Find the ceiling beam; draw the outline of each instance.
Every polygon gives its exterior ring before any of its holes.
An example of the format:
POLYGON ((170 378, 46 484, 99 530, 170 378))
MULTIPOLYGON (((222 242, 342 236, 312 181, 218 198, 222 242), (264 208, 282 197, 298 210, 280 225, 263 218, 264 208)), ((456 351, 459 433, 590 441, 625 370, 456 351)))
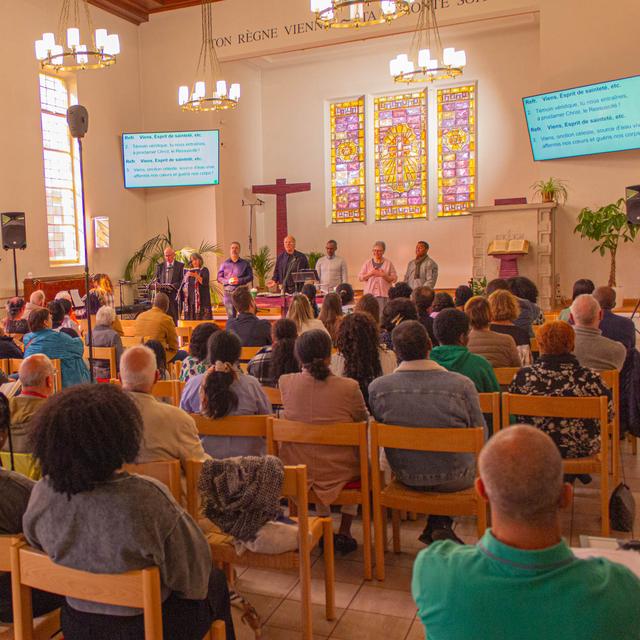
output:
MULTIPOLYGON (((202 0, 88 0, 91 4, 107 11, 115 15, 138 25, 149 20, 149 15, 153 13, 178 9, 199 5, 201 4, 202 0)), ((212 0, 215 2, 222 0, 212 0)))

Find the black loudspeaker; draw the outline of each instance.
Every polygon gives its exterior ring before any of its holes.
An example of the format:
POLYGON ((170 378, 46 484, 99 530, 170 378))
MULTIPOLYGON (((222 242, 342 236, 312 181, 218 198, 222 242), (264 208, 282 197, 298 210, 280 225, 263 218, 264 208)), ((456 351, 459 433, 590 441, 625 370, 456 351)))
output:
POLYGON ((630 224, 640 225, 640 185, 635 185, 637 186, 626 187, 626 194, 627 218, 630 224))
POLYGON ((1 214, 1 222, 3 249, 7 250, 14 249, 26 249, 27 245, 26 237, 25 216, 25 212, 5 212, 1 214))

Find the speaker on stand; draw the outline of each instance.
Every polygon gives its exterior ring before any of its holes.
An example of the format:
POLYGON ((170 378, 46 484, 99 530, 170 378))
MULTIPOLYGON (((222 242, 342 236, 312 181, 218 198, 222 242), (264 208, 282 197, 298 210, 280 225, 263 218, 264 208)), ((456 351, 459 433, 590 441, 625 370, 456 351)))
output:
POLYGON ((0 221, 2 233, 3 250, 12 250, 13 254, 15 296, 18 297, 17 261, 16 258, 16 250, 23 250, 27 248, 26 235, 25 216, 25 212, 4 212, 0 214, 0 221))

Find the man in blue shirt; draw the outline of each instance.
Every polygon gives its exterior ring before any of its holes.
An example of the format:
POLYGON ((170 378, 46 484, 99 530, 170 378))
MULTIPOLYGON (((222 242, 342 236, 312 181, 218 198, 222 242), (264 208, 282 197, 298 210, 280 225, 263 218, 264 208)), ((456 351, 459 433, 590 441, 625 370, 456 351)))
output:
POLYGON ((412 592, 430 640, 578 640, 638 640, 640 625, 640 580, 627 568, 600 558, 577 559, 561 537, 559 511, 572 503, 572 486, 563 482, 562 462, 558 449, 549 436, 533 427, 521 425, 507 428, 493 437, 481 452, 476 490, 491 504, 492 526, 475 546, 461 546, 448 541, 435 542, 419 554, 414 565, 412 592))
POLYGON ((247 285, 253 281, 253 274, 251 265, 247 260, 240 258, 240 253, 241 247, 239 242, 235 241, 230 244, 230 257, 221 265, 217 275, 217 281, 224 286, 224 305, 229 318, 235 318, 237 314, 236 310, 232 302, 232 297, 235 290, 240 286, 247 285))

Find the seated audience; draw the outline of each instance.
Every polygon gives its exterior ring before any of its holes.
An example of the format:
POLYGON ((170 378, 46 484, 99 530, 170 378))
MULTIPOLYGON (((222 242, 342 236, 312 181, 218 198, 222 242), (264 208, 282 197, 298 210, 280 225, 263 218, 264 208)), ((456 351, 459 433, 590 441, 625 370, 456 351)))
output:
POLYGON ((297 335, 297 329, 295 323, 288 319, 279 319, 272 326, 272 346, 265 347, 248 362, 248 373, 254 377, 264 386, 277 388, 280 376, 289 373, 295 373, 301 371, 295 357, 294 348, 297 335))
POLYGON ((302 294, 297 294, 292 297, 289 309, 286 317, 293 320, 296 325, 299 336, 310 330, 322 330, 328 333, 321 320, 313 317, 313 312, 311 306, 307 297, 302 294))
POLYGON ((421 286, 414 289, 411 298, 415 304, 418 312, 418 321, 424 326, 428 333, 433 347, 439 344, 433 330, 433 324, 434 320, 431 316, 431 309, 434 301, 435 293, 432 288, 425 286, 421 286))
POLYGON ((520 310, 517 299, 508 290, 502 289, 497 289, 488 298, 492 320, 489 328, 491 331, 511 336, 515 341, 520 357, 521 365, 525 366, 532 363, 531 344, 529 335, 527 331, 519 327, 515 326, 514 321, 518 317, 520 310))
POLYGON ((571 306, 571 319, 573 320, 575 336, 575 347, 573 352, 581 365, 598 371, 615 369, 621 371, 627 356, 627 350, 624 345, 603 336, 599 327, 603 314, 597 300, 591 294, 582 294, 575 299, 571 306))
MULTIPOLYGON (((332 375, 330 368, 332 344, 328 333, 321 331, 309 331, 296 340, 295 350, 302 372, 283 375, 279 381, 284 409, 284 419, 315 424, 363 421, 367 419, 367 411, 358 383, 353 379, 332 375)), ((346 484, 359 478, 360 470, 357 450, 353 447, 287 443, 281 443, 279 456, 285 464, 307 464, 309 486, 316 494, 320 503, 315 505, 318 515, 330 516, 330 504, 335 500, 346 484)), ((351 533, 351 524, 357 513, 357 505, 345 505, 341 507, 342 519, 338 534, 334 538, 334 547, 344 555, 356 550, 357 544, 351 533)))
POLYGON ((309 300, 313 312, 314 318, 318 318, 319 314, 319 309, 316 301, 317 291, 316 287, 312 283, 304 284, 301 290, 301 294, 306 296, 309 300))
POLYGON ((398 298, 410 298, 412 293, 412 288, 407 282, 401 281, 393 285, 389 290, 388 296, 390 300, 398 298))
MULTIPOLYGON (((44 477, 34 488, 23 520, 24 532, 29 544, 43 550, 53 561, 68 567, 95 573, 119 573, 154 566, 159 566, 163 599, 162 621, 165 640, 202 640, 214 619, 223 619, 227 626, 227 640, 234 638, 226 579, 223 573, 212 567, 208 543, 198 526, 175 500, 166 486, 155 479, 120 471, 123 463, 132 463, 138 458, 144 429, 143 422, 134 400, 117 385, 82 385, 63 392, 49 399, 48 410, 37 413, 34 426, 34 453, 42 468, 44 477)), ((139 609, 98 604, 69 597, 62 611, 62 633, 70 640, 102 640, 118 638, 142 638, 144 634, 143 617, 139 609)))
POLYGON ((236 289, 232 295, 232 302, 238 314, 235 318, 231 318, 227 320, 226 330, 235 333, 240 339, 242 346, 249 347, 258 347, 271 344, 271 329, 269 321, 264 319, 259 319, 256 314, 257 308, 253 297, 247 287, 241 286, 236 289))
POLYGON ((348 283, 341 283, 336 287, 335 291, 340 297, 344 313, 346 314, 350 313, 354 310, 355 302, 355 294, 352 286, 348 283))
POLYGON ((391 336, 393 329, 403 322, 409 320, 417 320, 417 310, 415 305, 409 298, 397 298, 388 302, 383 309, 381 321, 381 326, 380 343, 386 346, 388 350, 393 350, 393 346, 391 336))
MULTIPOLYGON (((407 321, 396 328, 392 335, 395 350, 401 363, 394 373, 374 380, 369 386, 369 400, 372 414, 378 422, 417 428, 464 428, 485 426, 476 389, 469 379, 457 373, 451 373, 429 358, 431 346, 426 329, 418 321, 407 321)), ((475 474, 474 455, 466 454, 425 452, 396 449, 386 449, 387 460, 398 480, 411 488, 446 493, 463 490, 473 485, 475 474)), ((462 543, 452 530, 452 518, 441 515, 430 515, 420 540, 427 545, 436 540, 449 539, 462 543)))
MULTIPOLYGON (((93 366, 94 378, 97 380, 104 380, 112 377, 116 377, 119 369, 120 361, 123 351, 123 347, 121 339, 118 334, 112 327, 115 317, 115 310, 109 306, 104 306, 99 309, 96 316, 96 325, 92 329, 92 341, 94 347, 111 347, 115 348, 116 362, 116 371, 110 371, 108 360, 100 359, 95 359, 93 366)), ((88 332, 85 338, 85 344, 89 344, 88 332)))
POLYGON ((63 324, 65 317, 65 310, 61 302, 62 301, 54 300, 48 303, 47 307, 51 315, 52 327, 53 330, 58 332, 65 333, 71 337, 80 337, 80 332, 63 326, 63 324))
MULTIPOLYGON (((594 294, 595 286, 592 280, 588 279, 579 279, 573 284, 572 303, 579 295, 588 294, 594 294)), ((560 312, 559 319, 566 322, 570 322, 570 318, 571 312, 569 306, 560 312)))
POLYGON ((184 382, 188 381, 193 376, 205 373, 210 366, 207 356, 207 344, 210 337, 220 329, 214 322, 205 322, 197 325, 192 332, 189 344, 189 354, 182 363, 179 379, 184 382))
MULTIPOLYGON (((536 363, 519 371, 508 389, 510 393, 523 395, 579 397, 588 396, 607 396, 609 400, 609 419, 613 420, 613 405, 611 392, 596 372, 580 365, 573 352, 575 345, 574 329, 568 324, 562 321, 546 322, 538 333, 538 341, 540 349, 540 358, 536 363)), ((596 420, 517 416, 516 420, 520 423, 530 424, 549 434, 558 447, 563 458, 576 458, 594 455, 600 450, 600 428, 596 420)))
MULTIPOLYGON (((36 483, 21 474, 0 467, 0 535, 10 535, 23 533, 22 521, 33 488, 36 483)), ((0 573, 0 624, 13 622, 11 573, 0 573)), ((32 590, 32 596, 33 616, 38 617, 57 609, 64 604, 64 598, 37 590, 32 590)), ((0 393, 0 447, 4 448, 4 444, 9 432, 9 404, 5 396, 0 393)), ((9 632, 8 638, 13 638, 13 634, 9 632)))
POLYGON ((120 374, 123 389, 128 392, 133 399, 142 418, 142 433, 139 452, 136 462, 143 463, 157 460, 180 459, 183 469, 187 460, 192 459, 201 461, 207 458, 202 446, 195 423, 192 417, 177 407, 158 401, 151 393, 154 385, 160 379, 156 364, 156 356, 152 350, 142 345, 128 348, 123 354, 120 374))
POLYGON ((612 288, 605 285, 594 290, 593 296, 599 304, 602 311, 602 317, 599 327, 603 336, 621 343, 629 350, 634 349, 636 345, 636 332, 633 320, 614 313, 613 310, 616 306, 616 291, 612 288))
POLYGON ((475 481, 478 492, 491 506, 492 524, 477 545, 460 547, 447 542, 436 543, 419 553, 414 565, 412 590, 420 618, 430 638, 456 640, 494 640, 498 639, 539 640, 546 638, 557 640, 636 638, 640 624, 640 607, 628 605, 640 601, 640 581, 629 569, 602 558, 577 559, 562 538, 559 511, 571 507, 572 487, 563 483, 562 461, 551 439, 528 426, 513 426, 495 435, 482 450, 479 461, 479 478, 475 481))
POLYGON ((25 308, 25 312, 24 314, 27 319, 32 311, 37 310, 45 309, 46 297, 44 290, 37 290, 32 292, 30 296, 29 302, 26 303, 25 308))
POLYGON ((90 381, 89 369, 83 359, 84 351, 84 346, 82 341, 79 337, 73 338, 68 335, 53 330, 51 316, 48 310, 44 308, 30 312, 29 319, 30 333, 26 334, 24 338, 25 350, 24 354, 25 358, 35 354, 42 353, 52 359, 59 359, 61 363, 62 387, 64 388, 90 381))
POLYGON ((473 296, 473 291, 470 286, 466 285, 461 285, 457 287, 455 292, 455 296, 454 300, 455 306, 458 310, 463 311, 466 304, 473 296))
POLYGON ((23 359, 23 352, 17 345, 12 337, 8 335, 6 335, 4 330, 0 325, 0 359, 23 359))
POLYGON ((345 316, 343 312, 340 297, 335 293, 329 293, 325 295, 321 310, 318 317, 331 337, 334 345, 335 345, 340 324, 342 320, 345 316))
MULTIPOLYGON (((30 437, 33 417, 50 396, 54 394, 55 369, 50 359, 45 354, 36 354, 25 359, 21 364, 19 371, 19 378, 21 385, 21 393, 9 399, 12 447, 15 453, 31 453, 30 437)), ((8 442, 2 447, 3 451, 9 451, 8 442)))
POLYGON ((431 359, 450 371, 459 373, 471 379, 480 393, 501 391, 492 367, 485 357, 470 352, 468 345, 470 326, 468 317, 462 312, 455 309, 446 309, 439 313, 434 322, 434 330, 439 341, 440 345, 431 351, 431 359))
POLYGON ((532 325, 538 325, 543 324, 545 320, 541 308, 537 305, 538 295, 538 289, 534 282, 527 278, 522 276, 517 276, 508 279, 507 283, 510 291, 518 300, 520 308, 520 312, 518 316, 514 321, 515 325, 527 331, 530 338, 534 336, 532 325))
POLYGON ((508 367, 520 367, 521 363, 519 354, 513 337, 496 332, 490 330, 491 315, 489 303, 485 297, 475 296, 466 303, 464 310, 469 319, 471 329, 467 346, 470 352, 486 358, 493 368, 508 367))
POLYGON ((4 320, 4 329, 7 334, 24 334, 29 332, 28 323, 25 314, 25 309, 26 307, 24 299, 19 297, 15 297, 8 300, 6 304, 7 317, 4 320))
POLYGON ((380 305, 376 297, 371 294, 364 294, 358 301, 353 310, 353 311, 367 313, 373 320, 379 331, 380 323, 380 305))
POLYGON ((136 336, 142 337, 146 340, 156 340, 160 342, 165 350, 167 363, 184 360, 188 354, 184 351, 178 349, 178 339, 176 329, 172 317, 168 314, 169 306, 169 298, 165 293, 159 292, 156 295, 151 309, 142 313, 136 318, 134 326, 134 332, 136 336))
POLYGON ((368 387, 373 380, 383 375, 387 375, 393 372, 397 365, 397 359, 395 353, 379 342, 379 337, 376 325, 367 313, 355 312, 344 318, 340 326, 336 344, 338 352, 332 355, 331 362, 331 369, 334 375, 348 377, 357 381, 366 403, 368 403, 368 387))
MULTIPOLYGON (((74 331, 81 336, 82 332, 80 327, 78 323, 72 318, 72 305, 71 301, 66 298, 59 298, 58 301, 61 305, 63 309, 65 314, 61 326, 64 328, 70 329, 74 331)), ((114 318, 113 322, 115 322, 115 310, 114 313, 114 318)))
POLYGON ((507 279, 497 278, 492 280, 487 284, 486 291, 486 295, 489 296, 496 291, 501 290, 509 290, 507 279))
MULTIPOLYGON (((212 366, 207 372, 190 378, 186 385, 182 395, 180 407, 189 413, 201 413, 206 416, 215 419, 231 416, 252 415, 270 415, 272 407, 258 381, 252 376, 243 374, 239 367, 241 348, 240 339, 234 334, 227 331, 217 331, 208 340, 208 359, 212 366)), ((227 437, 207 436, 202 438, 205 451, 214 458, 253 455, 264 455, 266 448, 263 439, 250 437, 227 437)))
POLYGON ((163 381, 172 379, 167 367, 166 356, 166 352, 162 344, 156 340, 148 340, 142 345, 149 349, 154 353, 155 359, 156 369, 158 373, 158 379, 163 381))
POLYGON ((433 319, 435 319, 440 311, 450 308, 455 308, 455 303, 451 295, 446 292, 439 292, 434 295, 434 300, 432 305, 430 314, 433 319))

